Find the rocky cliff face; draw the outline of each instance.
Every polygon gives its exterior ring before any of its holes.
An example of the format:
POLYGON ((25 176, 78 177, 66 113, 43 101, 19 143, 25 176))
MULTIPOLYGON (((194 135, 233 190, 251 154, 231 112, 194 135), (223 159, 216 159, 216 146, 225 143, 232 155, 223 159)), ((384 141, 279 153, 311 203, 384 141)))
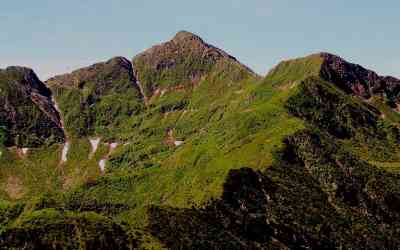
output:
POLYGON ((39 146, 45 143, 60 142, 64 141, 64 133, 61 126, 60 117, 51 100, 51 92, 38 78, 32 69, 21 67, 10 67, 4 70, 0 70, 0 124, 6 132, 6 138, 4 143, 8 146, 31 147, 39 146))
POLYGON ((69 74, 60 75, 50 79, 46 82, 50 87, 54 93, 56 99, 59 103, 65 119, 65 125, 68 131, 73 134, 81 136, 104 132, 106 127, 112 127, 117 126, 116 123, 140 110, 143 97, 140 92, 131 64, 127 59, 120 57, 116 57, 104 62, 98 63, 91 66, 79 69, 69 74))
POLYGON ((393 107, 400 102, 400 80, 393 77, 387 77, 379 76, 378 74, 359 65, 350 63, 339 57, 328 53, 321 53, 320 55, 323 60, 320 73, 321 77, 326 80, 335 84, 348 93, 351 93, 367 99, 374 95, 381 95, 385 96, 393 107))
POLYGON ((214 66, 223 61, 236 64, 255 75, 252 71, 245 66, 239 63, 234 57, 219 49, 205 42, 198 36, 186 31, 182 31, 177 33, 173 39, 169 41, 151 48, 133 58, 133 63, 136 75, 142 85, 144 94, 148 97, 152 96, 160 87, 179 87, 191 85, 196 85, 201 79, 204 76, 212 70, 214 66))

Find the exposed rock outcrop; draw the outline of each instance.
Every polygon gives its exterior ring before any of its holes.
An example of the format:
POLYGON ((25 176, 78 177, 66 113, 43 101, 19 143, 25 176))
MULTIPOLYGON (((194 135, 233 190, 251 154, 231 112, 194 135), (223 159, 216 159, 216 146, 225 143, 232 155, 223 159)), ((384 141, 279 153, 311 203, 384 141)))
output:
POLYGON ((335 84, 348 93, 354 94, 364 98, 368 98, 374 95, 385 95, 393 107, 400 102, 400 80, 389 76, 379 76, 378 74, 359 65, 350 63, 339 57, 328 53, 320 53, 320 55, 323 59, 320 75, 323 79, 335 84))

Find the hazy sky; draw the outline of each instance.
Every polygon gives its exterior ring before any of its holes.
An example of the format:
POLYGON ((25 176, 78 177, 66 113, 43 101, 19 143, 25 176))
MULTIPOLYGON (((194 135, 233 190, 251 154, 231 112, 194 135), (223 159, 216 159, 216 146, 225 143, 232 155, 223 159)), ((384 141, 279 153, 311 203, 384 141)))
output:
POLYGON ((370 0, 230 0, 90 0, 12 0, 2 1, 0 9, 0 69, 10 65, 22 65, 32 67, 43 80, 53 75, 65 72, 119 55, 129 58, 155 44, 168 40, 179 30, 188 30, 201 36, 204 40, 225 50, 259 73, 264 74, 273 66, 281 60, 301 56, 320 51, 328 51, 375 70, 379 73, 400 76, 400 1, 396 0, 377 1, 370 0))

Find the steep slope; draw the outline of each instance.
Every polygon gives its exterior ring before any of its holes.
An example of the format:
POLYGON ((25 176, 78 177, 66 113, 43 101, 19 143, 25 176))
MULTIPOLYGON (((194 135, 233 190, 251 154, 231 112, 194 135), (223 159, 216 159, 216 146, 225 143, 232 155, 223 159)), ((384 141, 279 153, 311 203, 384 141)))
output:
POLYGON ((399 121, 400 115, 390 104, 397 101, 399 81, 392 77, 380 77, 374 72, 366 69, 361 66, 347 62, 340 57, 327 53, 320 53, 305 57, 282 62, 272 69, 263 81, 264 84, 269 84, 280 90, 292 88, 298 89, 299 93, 293 96, 287 104, 289 111, 293 114, 307 120, 307 123, 325 130, 342 140, 353 152, 357 151, 364 159, 372 161, 383 161, 398 160, 397 146, 399 142, 399 121), (346 95, 341 94, 342 90, 346 95))
POLYGON ((53 106, 51 99, 51 92, 37 77, 33 70, 21 67, 9 67, 4 70, 0 70, 0 127, 4 135, 2 143, 7 146, 30 147, 36 147, 45 144, 51 144, 57 142, 61 142, 65 139, 61 124, 59 114, 53 106))
POLYGON ((310 76, 317 76, 324 80, 334 84, 347 93, 356 95, 366 99, 370 98, 377 95, 384 97, 385 101, 393 108, 397 108, 400 101, 400 80, 393 77, 385 76, 387 77, 380 76, 374 72, 356 64, 350 63, 335 55, 327 53, 319 53, 302 58, 286 61, 279 64, 273 69, 269 73, 266 81, 271 83, 290 84, 291 81, 304 79, 310 76))
POLYGON ((354 65, 336 67, 331 60, 340 61, 338 56, 318 54, 281 63, 262 79, 225 52, 206 43, 200 38, 188 32, 180 32, 170 41, 146 51, 133 59, 133 67, 126 59, 118 58, 51 79, 47 82, 60 105, 66 128, 73 138, 68 161, 60 165, 58 145, 38 150, 22 159, 7 154, 0 159, 0 194, 4 201, 0 202, 0 247, 18 247, 22 245, 38 245, 52 249, 61 246, 67 249, 81 248, 208 249, 318 249, 324 248, 393 249, 400 244, 399 226, 400 182, 398 171, 400 138, 398 113, 388 105, 388 93, 397 87, 390 87, 381 92, 371 87, 371 97, 360 92, 356 84, 377 85, 354 65), (134 105, 131 114, 118 106, 131 101, 134 105), (105 158, 104 173, 99 170, 98 161, 105 158), (114 152, 110 149, 113 141, 121 142, 114 152), (119 103, 107 102, 103 113, 102 104, 108 98, 119 103), (107 120, 99 119, 100 115, 109 114, 107 120))
MULTIPOLYGON (((363 249, 393 249, 398 245, 400 237, 397 230, 400 221, 398 212, 400 176, 378 168, 364 160, 388 161, 398 165, 400 148, 399 124, 383 117, 378 109, 357 96, 351 96, 335 83, 325 81, 313 73, 319 70, 312 67, 313 62, 298 59, 279 65, 282 76, 273 71, 274 84, 260 84, 252 92, 252 101, 260 107, 275 100, 271 86, 277 91, 289 93, 289 97, 282 103, 290 114, 304 121, 306 129, 298 127, 298 131, 286 137, 283 146, 272 149, 274 155, 273 162, 260 168, 261 172, 254 172, 255 166, 249 161, 243 165, 253 169, 243 168, 236 170, 230 170, 224 185, 224 190, 220 198, 198 208, 178 207, 174 205, 153 206, 149 211, 150 216, 148 229, 169 248, 232 249, 322 249, 352 248, 363 249)), ((289 120, 283 120, 279 123, 274 123, 268 130, 285 126, 289 120)), ((247 129, 248 134, 261 136, 252 129, 247 129)), ((263 82, 272 82, 270 73, 263 82)), ((261 154, 256 157, 261 160, 266 156, 261 154)), ((221 147, 229 145, 232 141, 227 141, 221 147)), ((229 156, 225 154, 223 159, 227 160, 229 156)), ((235 130, 234 134, 240 134, 239 130, 235 130)), ((217 161, 222 165, 227 161, 217 161)), ((257 155, 253 151, 247 153, 257 155)), ((271 114, 271 110, 264 110, 271 114)))
POLYGON ((151 218, 149 228, 150 232, 171 249, 187 248, 202 249, 343 249, 394 249, 398 247, 400 236, 398 232, 399 221, 399 176, 379 170, 354 156, 342 151, 335 138, 307 130, 293 134, 285 140, 285 146, 273 165, 262 171, 255 171, 249 168, 231 170, 224 184, 224 191, 220 198, 211 202, 200 208, 152 207, 149 212, 151 218))
POLYGON ((374 95, 381 95, 387 98, 388 102, 393 105, 400 103, 400 80, 393 77, 384 77, 380 76, 374 72, 356 64, 349 63, 337 56, 326 53, 321 53, 320 55, 324 61, 321 68, 320 75, 324 80, 334 83, 348 93, 352 93, 365 98, 369 98, 374 95))
POLYGON ((176 89, 189 88, 198 84, 204 76, 211 72, 216 65, 222 62, 234 63, 250 72, 251 70, 239 63, 236 59, 220 49, 206 43, 199 37, 189 32, 182 31, 177 33, 173 39, 165 43, 153 47, 134 57, 133 62, 134 67, 137 77, 140 81, 145 96, 150 97, 157 93, 171 89, 176 89))
POLYGON ((73 136, 101 135, 110 137, 117 136, 118 129, 122 129, 125 121, 139 112, 142 108, 142 97, 134 76, 131 63, 127 59, 120 57, 116 57, 106 62, 95 64, 91 66, 77 70, 69 74, 59 76, 49 79, 46 83, 52 90, 62 112, 67 131, 73 136))

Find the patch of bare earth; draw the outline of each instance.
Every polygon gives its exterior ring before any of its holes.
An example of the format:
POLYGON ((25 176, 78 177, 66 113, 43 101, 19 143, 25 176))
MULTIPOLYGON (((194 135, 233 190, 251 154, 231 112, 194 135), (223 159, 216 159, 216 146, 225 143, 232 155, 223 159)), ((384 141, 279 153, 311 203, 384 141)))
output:
POLYGON ((15 176, 10 176, 9 178, 8 176, 7 182, 5 188, 6 193, 8 194, 11 199, 18 199, 22 198, 25 192, 24 189, 22 180, 19 177, 15 176))
POLYGON ((64 176, 62 185, 62 189, 65 191, 69 190, 73 185, 75 181, 73 176, 64 176))

